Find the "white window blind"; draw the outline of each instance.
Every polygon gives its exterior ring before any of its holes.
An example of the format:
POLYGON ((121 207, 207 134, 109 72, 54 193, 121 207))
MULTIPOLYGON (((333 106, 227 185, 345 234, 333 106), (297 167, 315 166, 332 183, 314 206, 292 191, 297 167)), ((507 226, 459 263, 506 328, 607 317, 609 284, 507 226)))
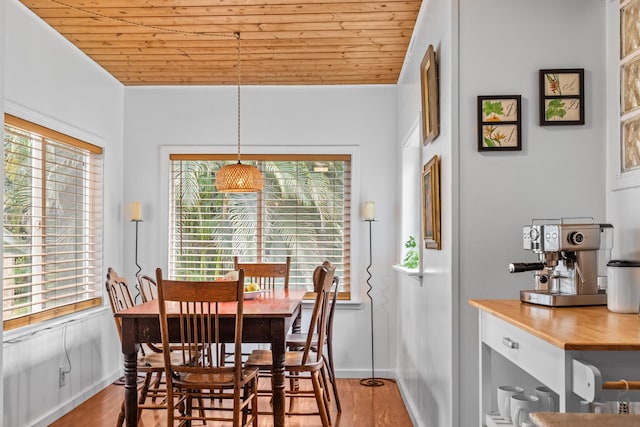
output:
POLYGON ((102 153, 100 148, 41 126, 9 115, 5 115, 4 150, 4 218, 3 241, 3 310, 5 330, 53 318, 101 304, 102 232, 102 153))
POLYGON ((217 193, 215 186, 215 174, 224 165, 238 160, 228 155, 171 154, 170 159, 169 274, 172 278, 200 280, 220 276, 233 269, 233 255, 239 256, 240 262, 283 262, 286 256, 292 257, 289 286, 312 290, 312 273, 314 268, 326 259, 337 265, 336 274, 341 278, 341 298, 348 298, 350 289, 350 258, 351 161, 349 155, 255 155, 243 156, 243 163, 256 165, 263 175, 264 187, 261 193, 217 193))

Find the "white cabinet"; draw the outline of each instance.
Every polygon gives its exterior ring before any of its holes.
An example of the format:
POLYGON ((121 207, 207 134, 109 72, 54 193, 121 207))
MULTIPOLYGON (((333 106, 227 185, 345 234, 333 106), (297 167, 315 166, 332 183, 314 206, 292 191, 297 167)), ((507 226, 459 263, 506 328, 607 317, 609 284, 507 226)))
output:
MULTIPOLYGON (((608 312, 606 307, 553 308, 526 304, 510 300, 471 300, 471 304, 479 309, 480 376, 480 425, 484 422, 486 415, 497 410, 495 387, 492 370, 492 358, 498 354, 542 384, 550 388, 559 395, 559 407, 561 412, 580 412, 580 400, 617 400, 619 390, 602 390, 602 382, 623 379, 634 381, 640 380, 640 318, 636 315, 622 315, 608 312)), ((640 400, 640 395, 631 393, 625 396, 631 400, 640 400)))

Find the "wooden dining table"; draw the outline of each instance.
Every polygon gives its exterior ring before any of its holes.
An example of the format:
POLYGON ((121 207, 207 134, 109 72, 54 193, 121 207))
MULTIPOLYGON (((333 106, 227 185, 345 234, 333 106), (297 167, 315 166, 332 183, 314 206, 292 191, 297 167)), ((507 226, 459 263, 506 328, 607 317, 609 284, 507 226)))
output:
MULTIPOLYGON (((302 300, 306 291, 277 289, 260 293, 257 298, 244 301, 243 312, 243 335, 242 339, 244 343, 269 343, 272 351, 273 373, 273 410, 274 426, 280 427, 285 425, 285 372, 284 368, 286 335, 290 329, 299 333, 301 316, 302 300)), ((114 315, 121 319, 121 344, 124 357, 125 397, 125 414, 126 426, 137 426, 137 360, 139 344, 148 342, 157 343, 161 342, 158 300, 153 300, 119 312, 114 315)), ((220 334, 222 341, 233 342, 234 334, 235 305, 231 303, 223 303, 221 307, 220 334)), ((171 342, 179 342, 180 338, 177 317, 172 317, 168 306, 169 338, 171 342)))

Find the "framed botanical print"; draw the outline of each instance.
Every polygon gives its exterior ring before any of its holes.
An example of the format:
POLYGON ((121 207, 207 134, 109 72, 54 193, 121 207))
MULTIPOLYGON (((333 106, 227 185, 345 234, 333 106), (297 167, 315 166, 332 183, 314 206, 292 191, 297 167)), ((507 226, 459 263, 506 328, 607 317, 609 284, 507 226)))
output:
POLYGON ((561 125, 581 125, 585 123, 584 113, 585 109, 584 94, 584 69, 544 69, 539 71, 539 88, 540 92, 539 109, 540 126, 561 125))
POLYGON ((521 95, 496 95, 492 96, 478 96, 478 151, 508 151, 521 150, 522 145, 521 128, 521 95))
POLYGON ((441 226, 440 205, 440 175, 439 158, 436 154, 423 168, 422 181, 423 220, 423 237, 426 249, 441 249, 441 235, 440 230, 441 226))

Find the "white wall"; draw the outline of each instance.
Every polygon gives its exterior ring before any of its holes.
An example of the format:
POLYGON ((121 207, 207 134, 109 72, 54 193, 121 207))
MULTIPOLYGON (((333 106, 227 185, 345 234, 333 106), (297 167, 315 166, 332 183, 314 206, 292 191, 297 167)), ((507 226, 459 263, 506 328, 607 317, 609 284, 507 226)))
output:
MULTIPOLYGON (((457 114, 457 25, 456 16, 457 2, 448 0, 430 0, 422 4, 419 21, 414 32, 414 40, 404 66, 399 88, 398 135, 396 149, 401 150, 401 145, 420 123, 419 118, 421 107, 419 66, 430 43, 435 47, 439 64, 440 136, 422 149, 419 170, 436 154, 441 158, 441 251, 422 249, 423 275, 422 280, 401 273, 397 274, 398 286, 398 383, 415 425, 423 426, 452 426, 457 424, 457 415, 453 403, 457 388, 455 367, 457 363, 457 288, 452 264, 458 250, 455 234, 457 211, 457 130, 454 125, 457 114)), ((420 198, 419 186, 414 197, 420 198)), ((404 209, 415 206, 410 201, 404 209)), ((422 146, 421 129, 419 146, 422 146)))
POLYGON ((521 229, 534 218, 555 218, 570 216, 590 216, 601 222, 606 221, 604 196, 605 78, 604 5, 601 0, 554 0, 515 2, 506 0, 460 0, 451 2, 431 0, 422 4, 422 19, 416 29, 414 45, 406 64, 399 92, 399 140, 412 131, 420 106, 418 76, 419 62, 428 44, 434 44, 440 53, 441 136, 424 148, 422 164, 436 153, 442 155, 443 252, 423 251, 426 275, 422 282, 399 275, 399 322, 400 332, 398 378, 406 401, 419 426, 469 426, 478 424, 478 314, 468 304, 469 298, 496 298, 517 299, 519 290, 533 286, 531 274, 509 275, 506 268, 511 261, 532 261, 535 256, 522 250, 521 229), (538 70, 543 68, 585 68, 586 122, 584 126, 538 127, 538 70), (522 122, 523 150, 518 152, 477 152, 477 95, 522 95, 522 122))
MULTIPOLYGON (((121 265, 122 228, 121 197, 123 182, 122 175, 123 87, 16 0, 3 1, 5 12, 3 21, 4 49, 4 107, 7 112, 104 147, 105 179, 104 247, 105 265, 121 265)), ((119 344, 110 310, 107 305, 42 327, 29 327, 3 333, 3 426, 47 425, 69 409, 112 381, 121 371, 119 344), (58 388, 58 371, 60 366, 67 366, 70 361, 72 369, 65 387, 58 388), (69 361, 65 354, 65 346, 68 352, 69 361)))
MULTIPOLYGON (((337 308, 334 330, 335 363, 339 376, 366 376, 370 368, 370 320, 369 303, 364 294, 366 276, 364 270, 368 264, 368 227, 360 218, 359 210, 365 200, 375 200, 377 222, 373 224, 373 265, 371 269, 375 311, 376 350, 375 359, 377 373, 389 374, 395 365, 396 295, 395 277, 391 265, 396 262, 395 199, 396 180, 395 165, 397 154, 393 146, 396 128, 396 86, 311 87, 242 87, 241 142, 243 152, 267 150, 271 147, 288 147, 289 152, 296 152, 296 147, 313 146, 358 146, 360 153, 360 175, 355 177, 354 184, 360 191, 353 194, 354 240, 353 285, 360 288, 363 305, 347 311, 343 305, 337 308)), ((126 111, 125 134, 126 156, 124 164, 125 202, 142 201, 144 221, 140 224, 138 259, 143 271, 150 274, 159 266, 166 269, 167 249, 162 243, 167 229, 160 213, 168 208, 159 203, 169 190, 160 186, 168 171, 161 170, 160 146, 208 146, 212 151, 235 152, 236 136, 236 88, 229 87, 127 87, 125 99, 126 111)), ((126 223, 124 244, 125 272, 130 278, 135 274, 134 253, 135 227, 126 223)))
POLYGON ((605 2, 601 0, 547 0, 516 2, 508 0, 460 0, 460 109, 459 113, 460 145, 460 355, 460 390, 461 426, 477 425, 478 407, 478 312, 466 304, 469 298, 494 298, 517 299, 519 290, 533 287, 532 273, 508 274, 507 267, 511 261, 532 261, 536 259, 533 254, 522 249, 521 230, 533 218, 554 218, 574 216, 591 216, 598 222, 606 222, 605 211, 605 41, 605 2), (546 68, 585 68, 586 125, 581 126, 539 127, 538 122, 538 70, 546 68), (523 147, 521 152, 477 152, 476 104, 477 95, 521 94, 523 111, 522 131, 523 147))

